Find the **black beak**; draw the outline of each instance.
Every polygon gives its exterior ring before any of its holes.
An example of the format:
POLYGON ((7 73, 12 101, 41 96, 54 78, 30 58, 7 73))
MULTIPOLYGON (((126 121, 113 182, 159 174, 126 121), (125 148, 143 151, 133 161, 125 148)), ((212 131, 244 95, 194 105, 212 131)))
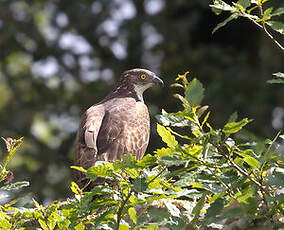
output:
POLYGON ((162 87, 164 86, 164 82, 158 77, 156 75, 152 81, 153 83, 158 85, 162 87))

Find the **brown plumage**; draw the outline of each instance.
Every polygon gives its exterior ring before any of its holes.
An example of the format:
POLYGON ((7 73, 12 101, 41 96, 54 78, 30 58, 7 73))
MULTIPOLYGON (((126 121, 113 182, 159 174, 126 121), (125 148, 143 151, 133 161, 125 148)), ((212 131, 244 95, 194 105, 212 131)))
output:
MULTIPOLYGON (((76 166, 80 166, 86 169, 94 165, 96 161, 105 161, 112 162, 116 160, 121 160, 123 155, 129 153, 133 155, 138 159, 142 158, 148 145, 150 132, 150 122, 148 110, 143 100, 143 92, 148 88, 156 84, 163 85, 163 81, 150 71, 143 69, 133 69, 124 72, 113 91, 109 94, 100 102, 90 107, 83 115, 77 135, 75 143, 75 155, 74 162, 76 166)), ((82 187, 86 182, 83 174, 76 171, 76 182, 82 187)))

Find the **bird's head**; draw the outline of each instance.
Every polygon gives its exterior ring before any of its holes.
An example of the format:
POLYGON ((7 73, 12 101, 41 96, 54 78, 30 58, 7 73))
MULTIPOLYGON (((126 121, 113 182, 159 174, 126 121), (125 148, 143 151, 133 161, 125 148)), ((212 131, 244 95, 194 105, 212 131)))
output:
POLYGON ((124 72, 123 72, 120 79, 118 83, 118 89, 123 90, 127 90, 131 91, 136 94, 139 100, 143 101, 143 92, 147 89, 155 85, 158 85, 163 86, 164 84, 162 80, 158 77, 157 78, 156 74, 148 70, 144 69, 137 68, 135 69, 128 70, 124 72))

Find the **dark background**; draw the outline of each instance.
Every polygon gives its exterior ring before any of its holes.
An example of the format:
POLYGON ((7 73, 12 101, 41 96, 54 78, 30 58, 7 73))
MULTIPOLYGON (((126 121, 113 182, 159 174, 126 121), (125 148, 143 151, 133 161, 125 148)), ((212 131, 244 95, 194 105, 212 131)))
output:
MULTIPOLYGON (((217 16, 210 11, 208 0, 150 0, 146 1, 114 0, 89 1, 67 0, 33 0, 29 1, 15 0, 0 0, 0 136, 17 138, 24 135, 24 144, 9 165, 15 176, 15 181, 28 180, 32 185, 26 190, 39 200, 47 202, 68 197, 71 193, 70 188, 73 143, 80 116, 84 110, 104 97, 119 77, 122 71, 135 67, 144 67, 156 72, 165 82, 166 88, 153 88, 145 93, 145 100, 150 110, 152 121, 152 133, 148 153, 163 145, 155 130, 155 116, 163 108, 170 113, 176 111, 181 107, 172 96, 174 89, 168 88, 178 75, 190 70, 190 77, 196 77, 204 84, 206 95, 203 104, 210 105, 211 115, 210 122, 215 128, 220 128, 224 125, 231 113, 238 111, 240 117, 247 117, 255 119, 247 128, 256 136, 273 138, 279 129, 283 128, 284 106, 284 97, 283 86, 266 84, 274 72, 284 72, 284 60, 282 52, 254 25, 244 19, 238 19, 212 35, 212 29, 229 15, 223 14, 217 16)), ((275 0, 269 2, 275 7, 280 6, 281 0, 275 0)), ((1 160, 5 154, 4 142, 1 142, 1 160)))

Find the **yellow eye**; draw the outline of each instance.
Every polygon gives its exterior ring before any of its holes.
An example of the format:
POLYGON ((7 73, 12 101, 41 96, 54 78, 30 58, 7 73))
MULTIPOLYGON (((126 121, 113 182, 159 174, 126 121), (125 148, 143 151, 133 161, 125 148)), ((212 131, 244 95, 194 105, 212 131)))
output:
POLYGON ((144 74, 143 74, 139 77, 144 80, 145 78, 146 80, 146 75, 144 74))

